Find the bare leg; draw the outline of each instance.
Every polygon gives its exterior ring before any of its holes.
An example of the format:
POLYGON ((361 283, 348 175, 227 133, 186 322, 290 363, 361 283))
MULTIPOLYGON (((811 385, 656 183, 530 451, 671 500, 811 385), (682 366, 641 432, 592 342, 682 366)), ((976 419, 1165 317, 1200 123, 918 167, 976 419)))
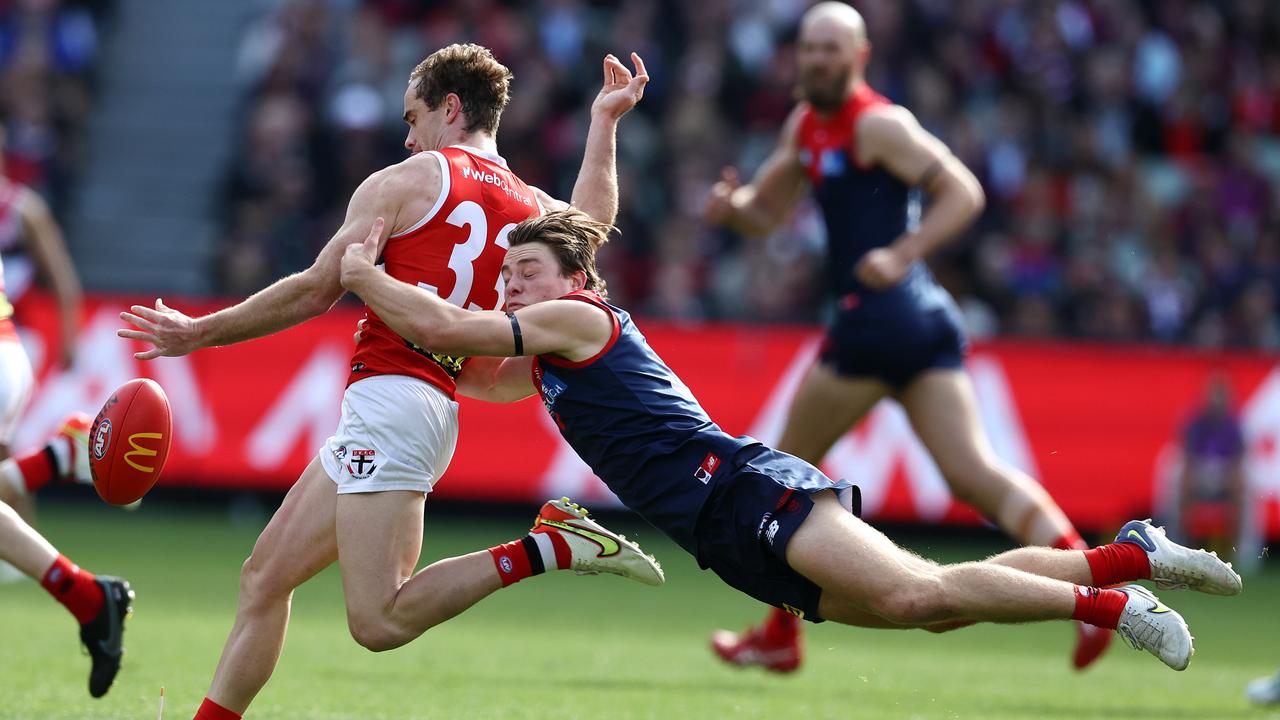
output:
MULTIPOLYGON (((844 379, 829 367, 816 362, 809 370, 793 398, 777 449, 796 456, 814 465, 818 465, 836 441, 861 420, 889 390, 888 386, 873 378, 844 379)), ((761 655, 755 638, 762 632, 779 646, 772 651, 775 657, 792 653, 795 659, 771 666, 772 670, 789 671, 799 666, 801 626, 793 616, 775 608, 770 610, 763 624, 757 628, 740 634, 725 630, 713 632, 711 643, 714 651, 728 662, 740 662, 739 656, 753 658, 748 664, 756 663, 761 655)), ((872 616, 864 619, 863 624, 885 621, 872 616)), ((883 627, 898 627, 890 622, 883 627)))
MULTIPOLYGON (((35 502, 34 497, 25 491, 20 491, 4 478, 0 478, 0 501, 8 504, 27 525, 34 527, 36 518, 35 513, 35 502)), ((0 463, 12 458, 8 444, 0 444, 0 463)))
POLYGON ((23 573, 39 581, 58 556, 57 550, 20 517, 8 504, 0 503, 0 559, 10 563, 23 573))
POLYGON ((934 459, 955 495, 995 522, 1009 535, 1023 544, 1049 546, 1063 538, 1076 536, 1072 524, 1040 484, 1022 472, 1001 462, 991 448, 980 421, 972 383, 964 372, 956 370, 931 370, 920 375, 898 395, 916 432, 934 459))
POLYGON ((421 492, 393 491, 378 493, 340 495, 337 502, 337 536, 349 626, 355 640, 373 652, 402 646, 435 625, 450 619, 503 586, 490 556, 486 550, 441 560, 414 574, 423 538, 423 496, 421 492))
POLYGON ((989 558, 985 562, 999 565, 1046 577, 1086 586, 1093 584, 1092 572, 1083 552, 1074 550, 1060 550, 1048 548, 1029 546, 1008 551, 989 558))
POLYGON ((865 523, 845 512, 831 492, 816 494, 814 508, 788 544, 787 563, 824 589, 819 612, 828 619, 853 624, 870 613, 899 625, 920 627, 957 621, 1020 622, 1070 618, 1075 610, 1074 586, 1070 583, 1036 575, 995 563, 979 562, 940 566, 926 561, 900 548, 865 523))
POLYGON ((792 401, 783 433, 776 449, 796 456, 817 466, 836 441, 864 417, 889 391, 889 387, 875 379, 850 379, 840 377, 830 368, 819 363, 810 369, 792 401))
POLYGON ((293 590, 337 559, 334 525, 336 487, 326 474, 317 459, 313 459, 257 541, 252 554, 244 564, 241 575, 239 604, 235 621, 223 651, 209 691, 209 698, 223 707, 242 714, 270 677, 278 661, 285 639, 293 590))

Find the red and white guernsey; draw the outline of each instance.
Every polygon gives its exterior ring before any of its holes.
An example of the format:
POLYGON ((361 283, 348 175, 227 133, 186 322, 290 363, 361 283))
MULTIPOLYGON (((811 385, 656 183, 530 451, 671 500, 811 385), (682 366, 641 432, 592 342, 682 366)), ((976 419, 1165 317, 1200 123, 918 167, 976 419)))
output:
MULTIPOLYGON (((471 310, 494 310, 502 306, 504 285, 500 269, 508 247, 507 236, 517 223, 542 212, 530 188, 511 172, 502 157, 473 148, 454 146, 430 152, 441 164, 442 184, 438 199, 430 211, 410 229, 389 237, 380 260, 386 273, 399 280, 427 289, 454 305, 471 310)), ((421 379, 443 390, 451 399, 455 394, 455 380, 466 358, 441 355, 418 347, 396 334, 372 310, 366 309, 365 322, 354 354, 348 384, 376 375, 401 375, 421 379)))
MULTIPOLYGON (((22 238, 22 221, 18 203, 24 186, 4 178, 0 178, 0 251, 8 252, 17 248, 22 238)), ((18 341, 18 336, 11 318, 14 310, 6 290, 3 261, 0 261, 0 341, 18 341)))

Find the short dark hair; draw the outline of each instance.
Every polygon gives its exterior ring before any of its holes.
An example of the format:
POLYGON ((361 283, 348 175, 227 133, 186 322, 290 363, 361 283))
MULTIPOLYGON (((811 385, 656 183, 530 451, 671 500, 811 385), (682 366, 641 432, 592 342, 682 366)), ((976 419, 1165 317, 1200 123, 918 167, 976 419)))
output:
POLYGON ((509 100, 509 84, 512 77, 511 71, 495 59, 487 48, 474 44, 451 44, 434 52, 419 64, 411 73, 410 80, 414 84, 417 95, 431 111, 439 107, 448 93, 455 93, 462 103, 461 111, 467 116, 466 132, 484 131, 491 134, 496 133, 501 115, 509 100))
POLYGON ((581 270, 586 276, 585 288, 607 298, 606 282, 600 277, 596 264, 596 249, 606 241, 614 227, 610 224, 596 221, 580 210, 570 208, 562 211, 550 212, 526 220, 518 224, 508 235, 508 245, 512 248, 537 241, 546 244, 556 258, 563 277, 581 270))

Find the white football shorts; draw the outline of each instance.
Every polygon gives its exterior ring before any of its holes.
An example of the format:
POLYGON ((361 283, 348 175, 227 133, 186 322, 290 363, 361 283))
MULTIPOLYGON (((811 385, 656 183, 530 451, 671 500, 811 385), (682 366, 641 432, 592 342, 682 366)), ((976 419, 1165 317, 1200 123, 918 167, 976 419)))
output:
POLYGON ((458 405, 437 387, 419 379, 396 375, 379 375, 359 380, 348 387, 343 395, 341 418, 335 433, 319 451, 322 466, 335 483, 339 494, 405 490, 429 493, 436 481, 446 470, 455 450, 458 428, 458 405))
POLYGON ((32 393, 34 381, 33 372, 29 359, 21 343, 16 340, 0 340, 0 443, 6 444, 10 443, 14 435, 17 423, 26 407, 32 393))

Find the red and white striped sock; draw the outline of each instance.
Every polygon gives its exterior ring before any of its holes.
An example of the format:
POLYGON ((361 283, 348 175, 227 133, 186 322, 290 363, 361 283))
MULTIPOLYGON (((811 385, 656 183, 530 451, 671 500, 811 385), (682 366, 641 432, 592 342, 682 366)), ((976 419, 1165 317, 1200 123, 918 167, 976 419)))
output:
POLYGON ((572 558, 571 551, 565 539, 556 532, 532 532, 520 539, 488 549, 504 587, 536 574, 540 574, 549 570, 568 569, 572 558))

